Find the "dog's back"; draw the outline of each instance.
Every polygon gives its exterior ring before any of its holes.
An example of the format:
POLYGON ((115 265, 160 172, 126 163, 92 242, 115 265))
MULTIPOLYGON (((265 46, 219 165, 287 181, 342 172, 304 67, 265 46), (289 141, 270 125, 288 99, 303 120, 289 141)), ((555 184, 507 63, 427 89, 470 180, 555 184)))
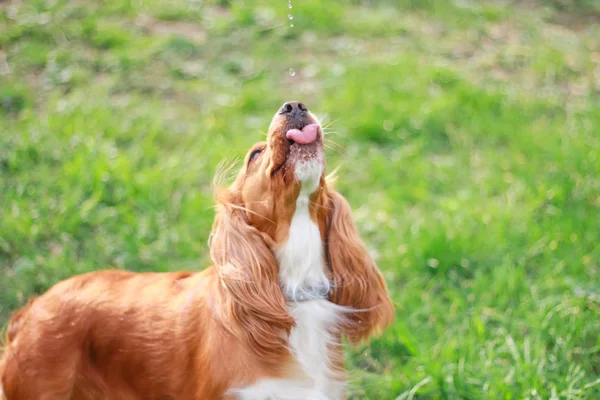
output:
MULTIPOLYGON (((0 362, 0 379, 6 400, 44 399, 82 399, 116 398, 124 400, 166 398, 194 398, 199 386, 189 387, 193 380, 186 376, 191 369, 209 319, 205 316, 202 297, 203 287, 211 281, 210 275, 186 273, 156 274, 138 274, 121 271, 104 271, 79 276, 60 283, 16 313, 9 322, 4 353, 0 362)), ((209 380, 218 385, 219 378, 209 380)), ((214 389, 204 388, 208 394, 214 389)))

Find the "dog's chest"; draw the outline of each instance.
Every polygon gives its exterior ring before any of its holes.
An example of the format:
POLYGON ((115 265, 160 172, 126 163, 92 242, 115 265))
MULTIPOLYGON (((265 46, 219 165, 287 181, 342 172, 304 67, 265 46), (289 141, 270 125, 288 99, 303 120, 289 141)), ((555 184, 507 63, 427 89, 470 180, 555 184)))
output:
MULTIPOLYGON (((290 335, 290 345, 303 374, 313 382, 313 387, 326 393, 332 376, 329 344, 334 346, 334 339, 333 334, 340 316, 334 304, 324 299, 316 299, 307 301, 291 302, 289 308, 290 315, 295 319, 296 324, 290 335)), ((301 194, 297 201, 297 207, 290 225, 288 241, 276 253, 280 269, 280 281, 285 294, 292 298, 296 297, 308 288, 321 287, 329 288, 329 281, 325 273, 324 250, 319 230, 317 224, 310 218, 308 197, 301 194)))
MULTIPOLYGON (((290 302, 289 309, 290 314, 295 320, 295 326, 290 334, 289 343, 296 362, 297 375, 286 379, 269 379, 260 381, 240 392, 242 399, 265 399, 269 398, 302 399, 342 399, 345 383, 332 373, 331 346, 339 346, 335 337, 335 331, 341 317, 340 307, 324 299, 315 299, 306 301, 290 302)), ((291 223, 288 241, 280 248, 274 251, 280 266, 280 280, 284 293, 289 297, 293 297, 309 287, 329 287, 329 281, 325 273, 324 250, 318 226, 310 217, 308 207, 308 199, 301 196, 297 202, 297 208, 291 223)))
POLYGON ((289 310, 290 314, 295 320, 296 324, 290 335, 289 343, 301 372, 298 377, 298 386, 301 387, 306 385, 320 394, 326 395, 328 399, 336 399, 340 397, 336 394, 344 385, 335 379, 335 374, 332 370, 331 349, 328 347, 339 345, 333 335, 336 323, 339 318, 338 312, 328 300, 312 300, 290 305, 289 310))

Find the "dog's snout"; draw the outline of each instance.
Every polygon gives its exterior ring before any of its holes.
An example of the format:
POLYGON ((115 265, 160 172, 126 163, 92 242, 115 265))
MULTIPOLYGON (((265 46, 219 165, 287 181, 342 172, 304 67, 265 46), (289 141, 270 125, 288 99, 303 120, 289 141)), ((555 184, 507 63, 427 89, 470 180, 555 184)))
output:
POLYGON ((294 101, 295 102, 288 102, 284 103, 279 112, 280 114, 285 115, 292 117, 303 117, 307 115, 308 109, 303 103, 294 101))

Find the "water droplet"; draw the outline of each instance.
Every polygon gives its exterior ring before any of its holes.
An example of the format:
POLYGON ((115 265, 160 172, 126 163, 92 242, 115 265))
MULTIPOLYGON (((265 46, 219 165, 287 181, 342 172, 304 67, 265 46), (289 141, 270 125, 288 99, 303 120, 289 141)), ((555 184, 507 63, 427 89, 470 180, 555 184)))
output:
POLYGON ((293 16, 290 14, 289 13, 288 18, 289 20, 293 20, 293 16))
POLYGON ((296 73, 293 68, 290 68, 289 71, 290 76, 295 76, 296 73))
POLYGON ((293 28, 294 26, 293 22, 291 25, 290 23, 290 27, 293 28))
POLYGON ((288 5, 288 8, 291 9, 292 9, 292 6, 291 1, 288 5))

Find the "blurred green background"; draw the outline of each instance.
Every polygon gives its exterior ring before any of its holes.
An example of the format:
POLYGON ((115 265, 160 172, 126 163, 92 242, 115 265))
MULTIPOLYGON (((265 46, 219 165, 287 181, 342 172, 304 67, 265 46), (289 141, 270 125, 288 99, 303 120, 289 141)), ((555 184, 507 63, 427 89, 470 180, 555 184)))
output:
POLYGON ((302 100, 328 124, 327 149, 329 169, 340 165, 339 190, 351 201, 359 228, 387 279, 397 310, 395 325, 370 344, 347 352, 352 399, 600 399, 600 2, 593 0, 516 1, 428 0, 335 1, 293 0, 291 11, 286 0, 245 1, 155 0, 13 0, 0 3, 0 325, 29 297, 74 274, 105 268, 124 268, 137 271, 200 270, 208 264, 206 241, 214 214, 210 181, 220 161, 242 157, 250 145, 263 137, 273 112, 286 100, 302 100))

